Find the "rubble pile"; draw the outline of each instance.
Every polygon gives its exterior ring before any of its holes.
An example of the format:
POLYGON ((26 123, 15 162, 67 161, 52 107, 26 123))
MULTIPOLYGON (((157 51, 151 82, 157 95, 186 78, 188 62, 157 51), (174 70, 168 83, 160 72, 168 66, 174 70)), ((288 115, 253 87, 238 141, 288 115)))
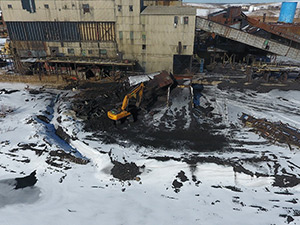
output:
POLYGON ((82 91, 77 95, 75 96, 72 105, 72 109, 76 112, 76 116, 81 119, 85 120, 85 130, 89 131, 93 131, 101 129, 104 127, 107 128, 112 125, 111 121, 107 117, 107 111, 114 107, 116 103, 122 102, 122 98, 128 91, 128 86, 124 84, 118 83, 105 83, 101 84, 93 83, 87 83, 78 87, 82 91))
MULTIPOLYGON (((121 83, 86 83, 78 87, 82 91, 77 95, 75 97, 75 101, 73 102, 72 109, 76 112, 76 116, 84 120, 85 122, 85 130, 90 131, 95 131, 100 129, 104 130, 109 129, 112 125, 112 121, 107 118, 107 112, 112 109, 121 106, 124 96, 129 93, 132 89, 128 83, 123 82, 121 83)), ((143 99, 140 108, 149 111, 152 106, 158 101, 159 101, 161 96, 166 102, 167 93, 168 89, 174 83, 169 73, 164 71, 160 74, 149 81, 145 82, 145 89, 143 95, 143 99)))

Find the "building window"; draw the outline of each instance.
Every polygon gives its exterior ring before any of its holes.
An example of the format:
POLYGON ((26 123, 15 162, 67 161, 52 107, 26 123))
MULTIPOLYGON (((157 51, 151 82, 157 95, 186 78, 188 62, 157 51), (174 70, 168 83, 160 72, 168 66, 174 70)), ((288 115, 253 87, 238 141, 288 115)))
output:
POLYGON ((174 16, 174 27, 176 28, 178 24, 178 16, 174 16))
POLYGON ((122 40, 123 40, 123 31, 119 31, 119 39, 122 40))
POLYGON ((146 50, 146 45, 144 43, 142 46, 143 51, 144 50, 146 50))
POLYGON ((31 13, 35 13, 36 11, 35 0, 21 0, 22 8, 23 9, 31 13))
POLYGON ((146 34, 142 34, 142 40, 146 40, 146 34))
POLYGON ((93 50, 88 50, 88 54, 91 55, 93 54, 93 50))
POLYGON ((122 5, 118 5, 118 11, 121 12, 122 10, 122 5))
POLYGON ((107 50, 105 49, 100 49, 100 54, 107 54, 107 50))
POLYGON ((184 17, 184 24, 188 24, 189 20, 189 17, 184 17))
POLYGON ((48 4, 44 4, 44 8, 49 9, 49 5, 48 4))
POLYGON ((134 32, 132 31, 130 31, 130 39, 133 40, 134 38, 134 32))
POLYGON ((90 9, 89 4, 83 4, 83 13, 86 14, 84 13, 89 13, 90 11, 90 9))
POLYGON ((74 54, 74 50, 75 49, 72 48, 68 49, 68 54, 74 54))
POLYGON ((187 49, 187 45, 183 45, 183 49, 186 50, 187 49))
POLYGON ((100 49, 99 52, 100 57, 107 57, 107 50, 105 49, 100 49))
POLYGON ((133 5, 129 5, 129 11, 132 12, 133 10, 133 5))
POLYGON ((13 8, 11 4, 8 4, 8 8, 11 9, 13 8))

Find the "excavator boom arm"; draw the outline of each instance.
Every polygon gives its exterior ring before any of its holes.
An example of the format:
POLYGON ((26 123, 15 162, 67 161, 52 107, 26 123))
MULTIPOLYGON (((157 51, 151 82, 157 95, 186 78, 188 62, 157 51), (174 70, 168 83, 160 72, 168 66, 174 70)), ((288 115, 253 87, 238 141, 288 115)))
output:
POLYGON ((142 99, 144 87, 144 83, 141 83, 140 85, 131 92, 124 97, 121 108, 118 109, 120 110, 115 110, 115 109, 108 111, 107 115, 108 115, 109 118, 116 121, 127 117, 132 114, 126 110, 130 99, 133 97, 137 99, 137 95, 138 95, 138 99, 136 105, 138 108, 140 104, 142 99))
POLYGON ((143 94, 144 84, 145 83, 141 83, 139 86, 130 93, 128 94, 124 97, 122 105, 121 110, 126 110, 126 109, 128 105, 129 99, 133 97, 136 98, 137 96, 137 92, 139 96, 139 100, 140 102, 143 94))

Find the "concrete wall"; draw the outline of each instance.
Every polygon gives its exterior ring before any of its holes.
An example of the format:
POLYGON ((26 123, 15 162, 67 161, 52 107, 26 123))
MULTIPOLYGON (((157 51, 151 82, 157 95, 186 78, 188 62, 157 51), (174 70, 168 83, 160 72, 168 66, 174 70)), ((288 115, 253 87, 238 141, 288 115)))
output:
POLYGON ((178 15, 178 23, 176 27, 174 27, 174 15, 140 15, 140 6, 139 1, 127 0, 116 0, 116 30, 117 42, 119 51, 123 53, 124 58, 138 61, 141 67, 147 72, 153 72, 163 70, 173 72, 173 56, 178 54, 178 45, 181 41, 182 48, 181 55, 193 55, 194 38, 195 28, 195 16, 187 15, 178 15), (188 17, 189 23, 184 25, 184 17, 188 17), (133 5, 133 13, 128 10, 129 5, 133 5), (118 5, 122 5, 122 10, 118 11, 118 5), (133 35, 133 40, 130 34, 131 31, 133 35), (120 38, 120 31, 122 34, 122 38, 120 38))
POLYGON ((141 44, 141 34, 140 11, 140 1, 134 0, 115 0, 116 12, 116 34, 117 38, 118 50, 123 54, 123 58, 133 60, 139 60, 141 52, 140 50, 141 44), (119 11, 118 9, 120 5, 123 8, 119 11), (130 11, 130 7, 132 7, 133 11, 130 11), (122 35, 122 37, 119 36, 122 35))
POLYGON ((182 49, 180 55, 193 55, 194 40, 195 30, 195 16, 187 15, 178 15, 178 22, 177 26, 174 26, 174 15, 143 15, 142 19, 144 26, 143 25, 146 35, 146 39, 145 41, 146 49, 141 51, 143 52, 141 61, 145 62, 146 70, 151 72, 156 70, 156 68, 162 68, 170 72, 173 72, 173 56, 179 54, 179 42, 181 42, 182 49), (184 17, 188 17, 188 24, 184 24, 184 17))

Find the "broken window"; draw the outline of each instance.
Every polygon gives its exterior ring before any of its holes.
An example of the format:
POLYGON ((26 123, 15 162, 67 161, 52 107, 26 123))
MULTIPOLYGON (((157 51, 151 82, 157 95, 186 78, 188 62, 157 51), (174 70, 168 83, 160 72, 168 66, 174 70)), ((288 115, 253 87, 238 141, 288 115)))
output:
POLYGON ((121 12, 122 10, 122 5, 118 5, 118 11, 121 12))
POLYGON ((146 45, 144 43, 142 46, 143 51, 144 50, 146 50, 146 45))
POLYGON ((50 52, 51 56, 57 56, 57 55, 59 52, 59 48, 57 47, 50 47, 50 52))
POLYGON ((176 28, 178 24, 178 16, 174 16, 174 27, 176 28))
POLYGON ((123 31, 119 31, 119 39, 122 40, 123 40, 123 31))
POLYGON ((189 20, 189 17, 184 17, 184 24, 188 24, 189 20))
POLYGON ((89 13, 90 11, 90 9, 89 4, 83 4, 83 13, 86 14, 84 13, 89 13))
POLYGON ((49 9, 49 5, 48 4, 44 4, 44 8, 49 9))
POLYGON ((107 54, 107 50, 105 49, 101 49, 100 52, 100 54, 105 55, 103 54, 107 54))
POLYGON ((129 11, 133 11, 133 5, 129 5, 129 11))
POLYGON ((12 5, 10 4, 8 4, 8 8, 11 9, 12 9, 12 5))
POLYGON ((22 6, 23 9, 31 13, 35 13, 36 11, 35 0, 21 0, 22 6))
POLYGON ((134 38, 134 32, 132 31, 130 31, 130 39, 133 40, 134 38))
POLYGON ((75 49, 72 48, 68 49, 68 54, 74 54, 74 50, 75 49))
POLYGON ((100 49, 99 52, 100 57, 106 58, 107 56, 107 50, 105 49, 100 49))
POLYGON ((182 42, 178 42, 177 51, 179 55, 182 53, 182 42))

